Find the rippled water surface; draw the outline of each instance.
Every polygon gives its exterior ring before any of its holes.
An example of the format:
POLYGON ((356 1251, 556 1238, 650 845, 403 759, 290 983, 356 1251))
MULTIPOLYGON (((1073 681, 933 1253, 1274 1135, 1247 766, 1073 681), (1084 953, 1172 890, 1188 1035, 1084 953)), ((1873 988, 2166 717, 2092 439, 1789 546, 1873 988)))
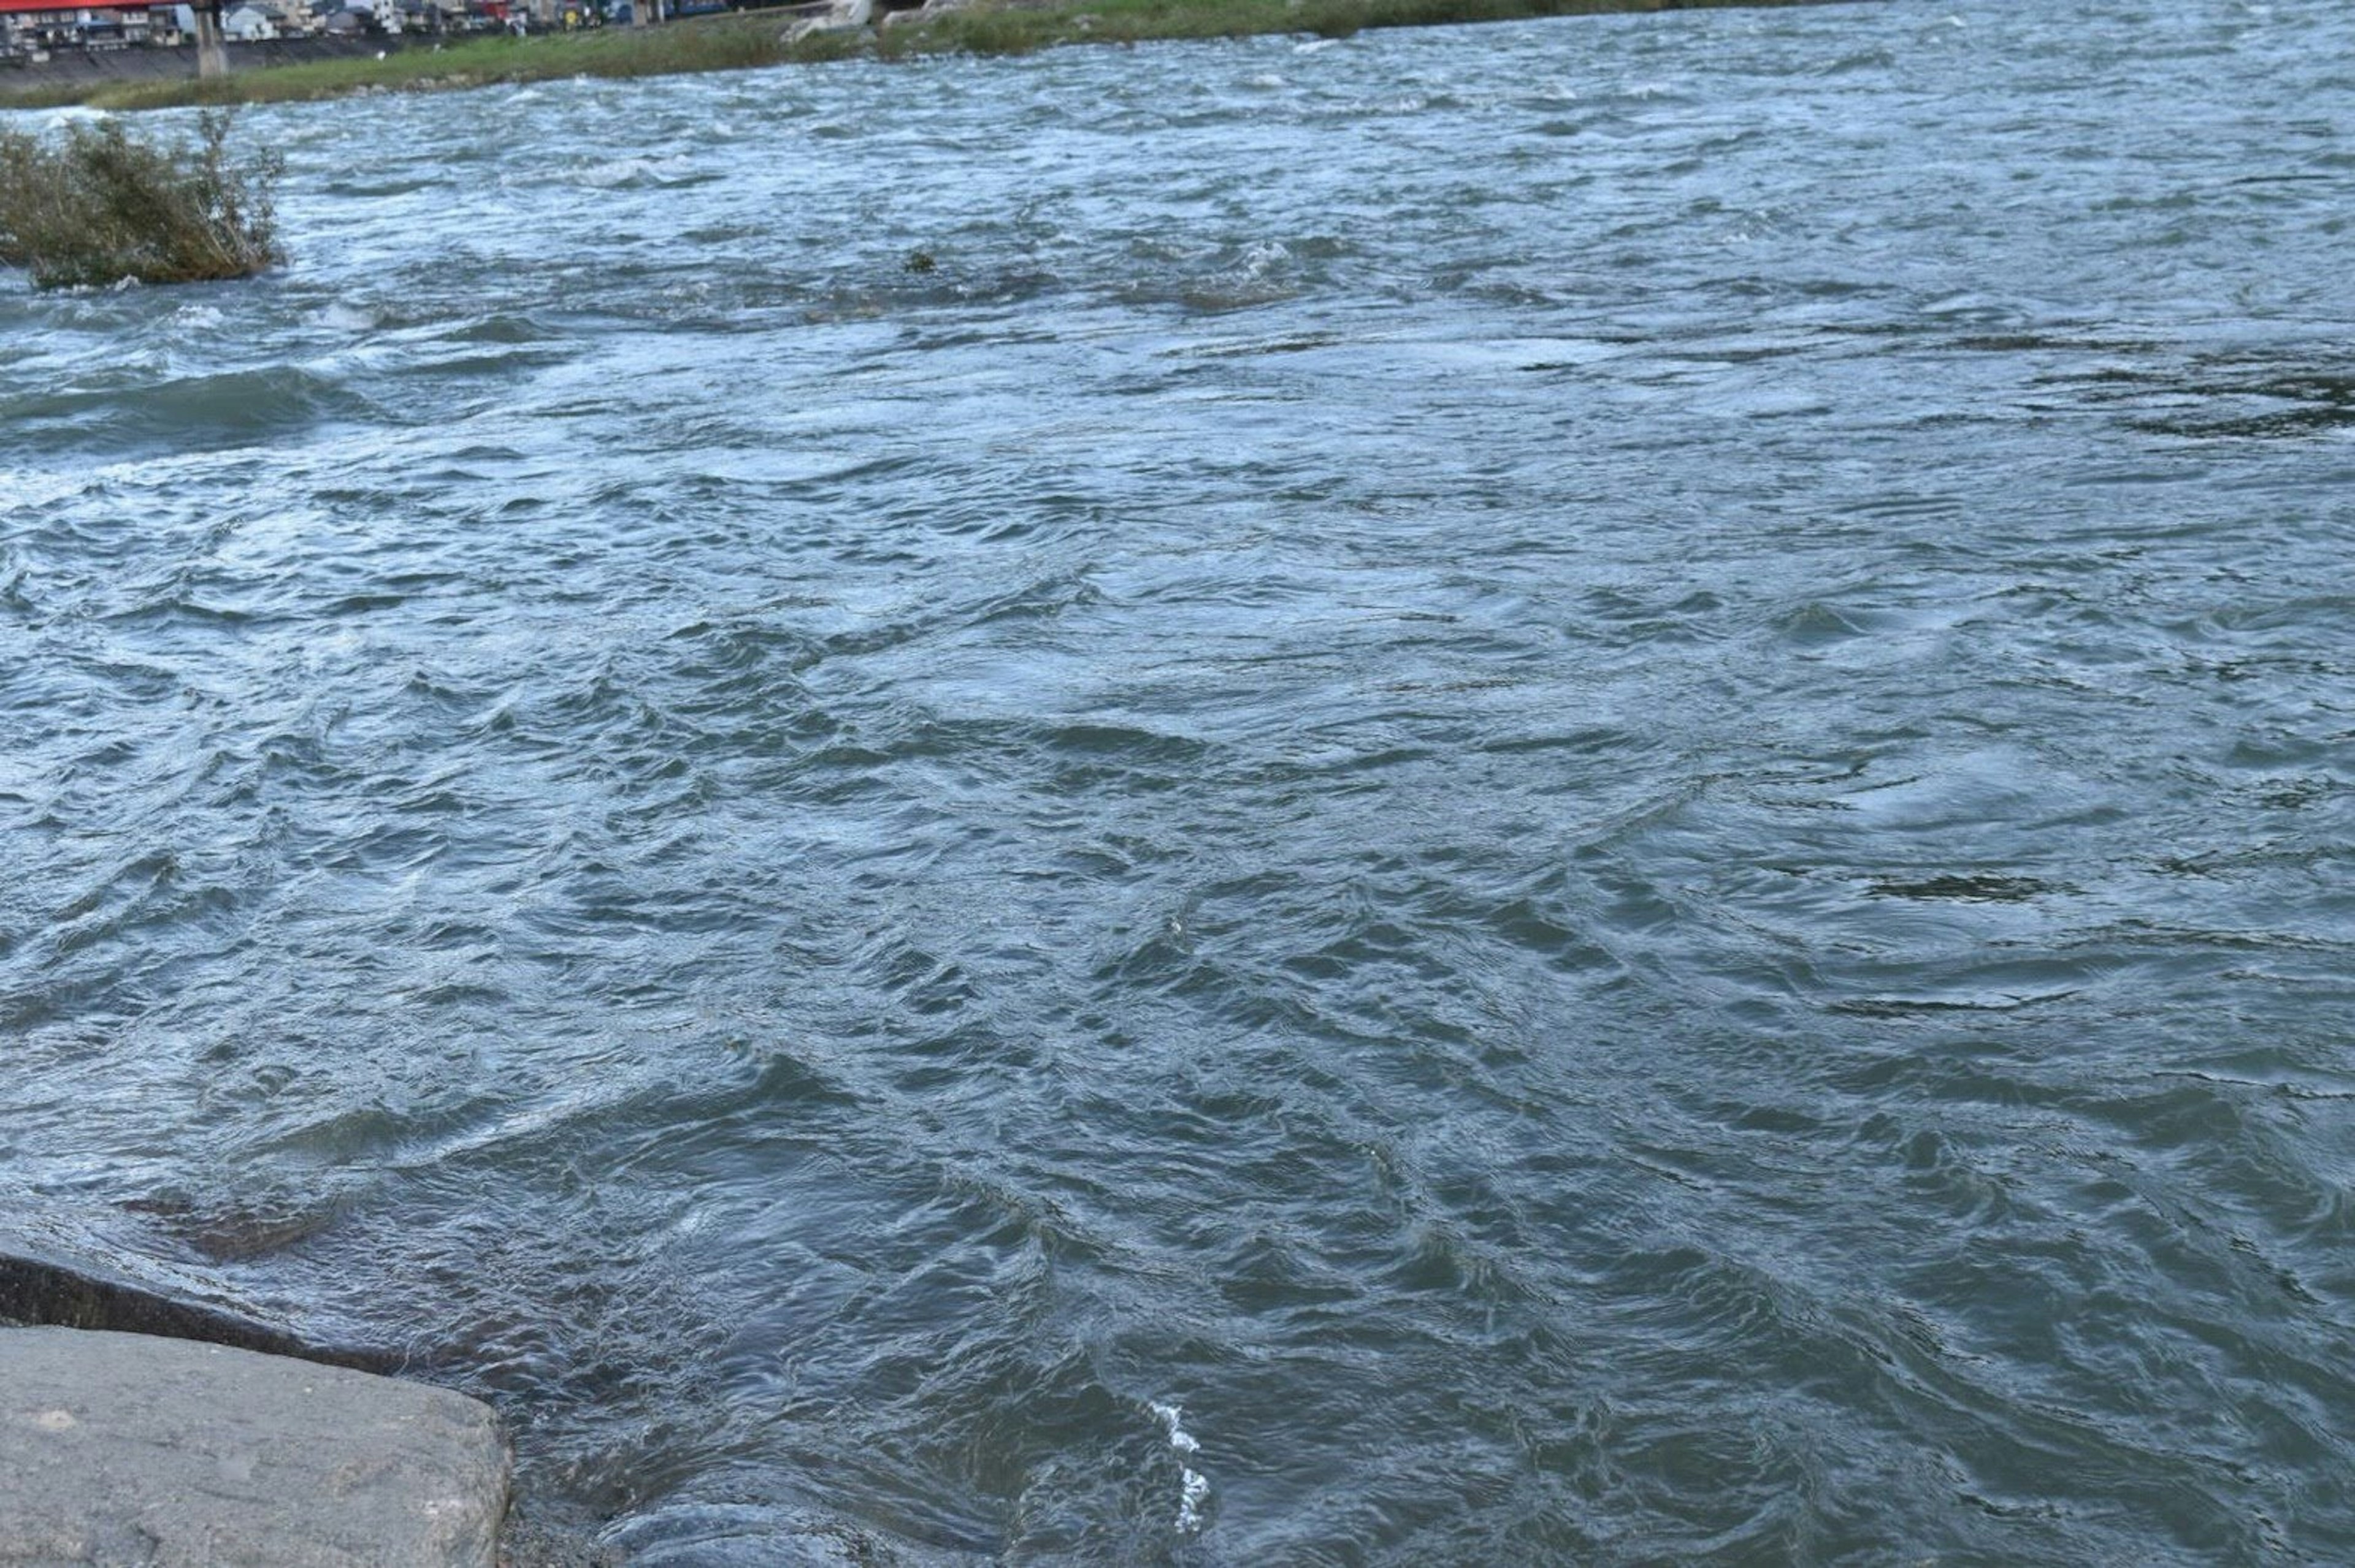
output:
POLYGON ((494 1399, 514 1424, 535 1515, 655 1563, 2334 1563, 2355 1559, 2355 13, 2340 0, 1911 1, 529 88, 253 112, 241 135, 284 148, 290 269, 259 284, 40 296, 0 280, 0 1197, 144 1280, 261 1309, 494 1399))

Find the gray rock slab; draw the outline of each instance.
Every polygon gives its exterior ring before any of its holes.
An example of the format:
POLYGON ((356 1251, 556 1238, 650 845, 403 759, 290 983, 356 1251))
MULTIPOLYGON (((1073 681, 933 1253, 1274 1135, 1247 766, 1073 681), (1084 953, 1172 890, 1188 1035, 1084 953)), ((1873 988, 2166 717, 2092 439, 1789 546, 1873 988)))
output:
POLYGON ((202 1342, 129 1333, 35 1328, 0 1329, 0 1563, 11 1568, 492 1568, 507 1498, 509 1458, 505 1438, 489 1407, 455 1392, 341 1368, 202 1342))

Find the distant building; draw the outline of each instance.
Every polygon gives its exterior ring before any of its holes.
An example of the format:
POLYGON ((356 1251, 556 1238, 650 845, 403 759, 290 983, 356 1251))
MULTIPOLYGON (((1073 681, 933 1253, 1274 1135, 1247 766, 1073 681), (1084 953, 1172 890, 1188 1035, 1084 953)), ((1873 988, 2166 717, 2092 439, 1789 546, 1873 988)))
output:
POLYGON ((399 34, 404 30, 402 15, 398 0, 343 0, 339 5, 323 19, 322 29, 336 35, 399 34))
POLYGON ((464 0, 396 0, 405 31, 438 33, 464 30, 468 9, 464 0))
POLYGON ((259 8, 271 18, 281 37, 293 38, 317 35, 324 30, 324 19, 304 0, 248 0, 248 3, 258 3, 259 8))
POLYGON ((59 5, 54 0, 0 0, 0 53, 17 55, 58 49, 113 48, 176 40, 179 33, 172 5, 59 5))

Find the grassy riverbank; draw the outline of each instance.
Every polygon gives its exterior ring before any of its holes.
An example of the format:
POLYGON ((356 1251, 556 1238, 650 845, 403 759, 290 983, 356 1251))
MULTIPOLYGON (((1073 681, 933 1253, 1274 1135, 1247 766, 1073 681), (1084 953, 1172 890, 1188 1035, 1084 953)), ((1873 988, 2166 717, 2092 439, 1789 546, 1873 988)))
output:
POLYGON ((0 92, 0 108, 51 107, 75 103, 112 109, 315 100, 373 91, 425 91, 583 76, 617 78, 728 69, 861 57, 893 59, 936 53, 1018 55, 1061 45, 1294 33, 1341 37, 1363 29, 1597 14, 1826 3, 1822 0, 1060 0, 1044 5, 1025 0, 977 0, 972 6, 922 20, 907 19, 881 30, 847 29, 787 39, 788 18, 775 13, 740 13, 641 29, 621 28, 529 37, 480 37, 388 54, 252 69, 213 80, 79 82, 0 92))

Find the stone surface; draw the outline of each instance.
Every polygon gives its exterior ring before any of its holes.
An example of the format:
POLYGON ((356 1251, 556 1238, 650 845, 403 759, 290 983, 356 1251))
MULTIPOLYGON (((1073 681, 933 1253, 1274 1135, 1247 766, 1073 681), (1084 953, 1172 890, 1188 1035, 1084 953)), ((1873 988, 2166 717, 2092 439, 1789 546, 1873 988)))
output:
POLYGON ((489 1407, 450 1391, 218 1345, 135 1334, 37 1328, 0 1329, 0 1564, 113 1568, 399 1568, 464 1564, 491 1568, 507 1495, 508 1454, 489 1407))

